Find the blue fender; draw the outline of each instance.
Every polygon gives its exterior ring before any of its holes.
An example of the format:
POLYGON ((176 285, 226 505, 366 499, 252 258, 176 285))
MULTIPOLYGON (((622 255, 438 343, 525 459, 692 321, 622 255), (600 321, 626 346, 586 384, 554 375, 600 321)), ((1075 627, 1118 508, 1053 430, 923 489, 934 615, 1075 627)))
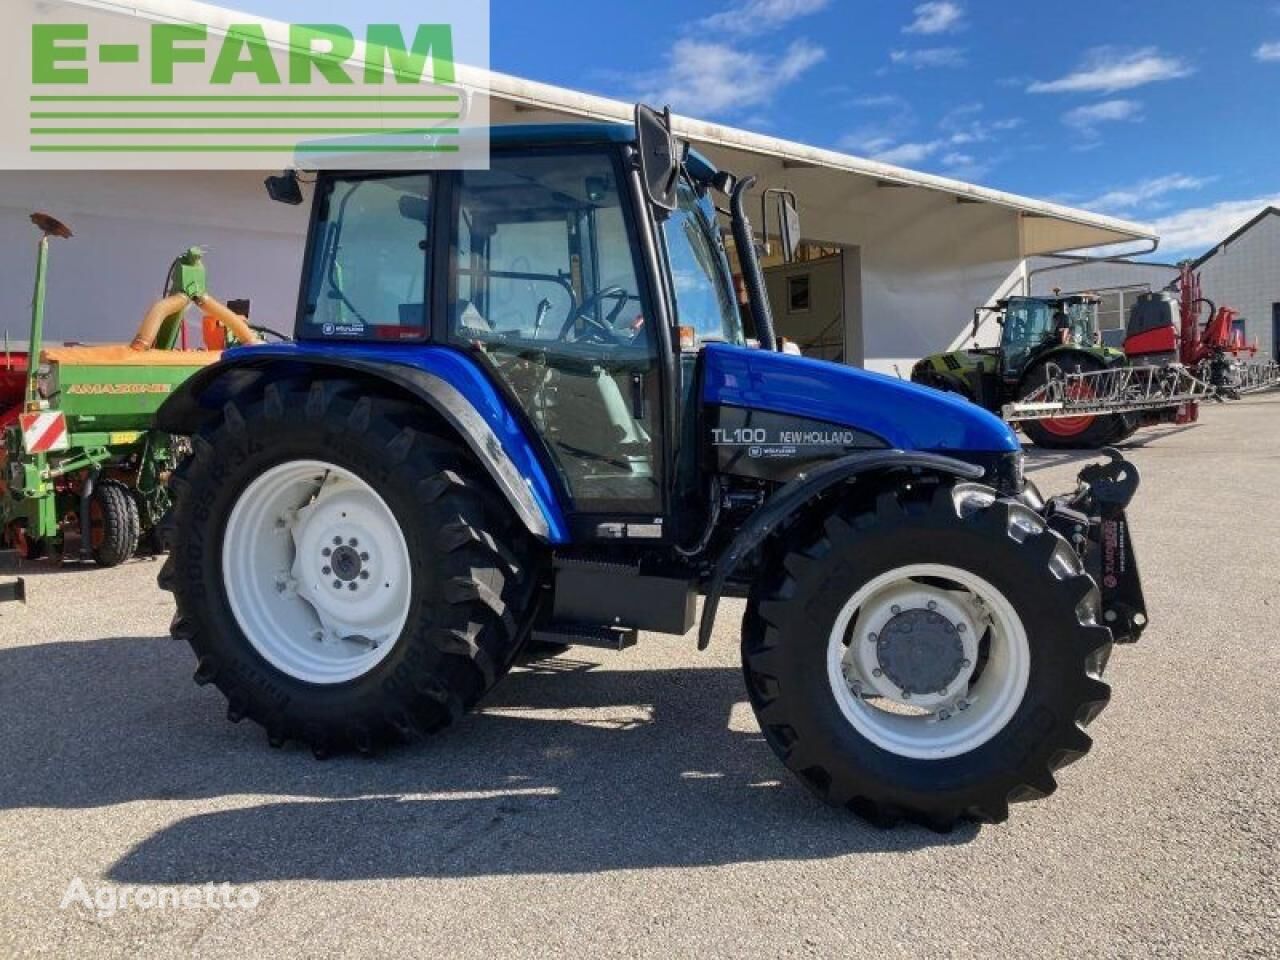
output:
POLYGON ((999 418, 960 397, 890 377, 825 361, 725 344, 710 344, 705 348, 703 402, 797 416, 861 430, 877 436, 894 450, 948 453, 976 452, 991 453, 1018 451, 1021 447, 1012 429, 999 418))
POLYGON ((332 344, 288 343, 239 348, 228 351, 220 362, 193 376, 168 399, 157 414, 157 426, 165 432, 191 436, 238 393, 276 379, 324 369, 355 374, 386 382, 421 399, 447 420, 468 444, 532 534, 553 545, 568 542, 568 527, 555 486, 533 441, 526 435, 521 421, 475 360, 452 348, 429 345, 332 344))

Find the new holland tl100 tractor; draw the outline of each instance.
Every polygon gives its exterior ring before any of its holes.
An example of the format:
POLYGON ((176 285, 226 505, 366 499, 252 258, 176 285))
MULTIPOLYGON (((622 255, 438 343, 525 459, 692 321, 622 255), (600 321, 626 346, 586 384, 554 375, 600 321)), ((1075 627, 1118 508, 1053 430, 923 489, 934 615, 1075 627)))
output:
MULTIPOLYGON (((741 644, 746 689, 767 743, 803 783, 828 803, 885 824, 908 818, 943 830, 959 819, 1005 820, 1009 804, 1052 794, 1056 771, 1089 751, 1087 728, 1110 697, 1101 676, 1114 642, 1136 641, 1147 621, 1125 513, 1139 475, 1118 456, 1084 470, 1075 491, 1045 501, 1023 477, 1020 444, 1001 420, 960 398, 842 366, 778 352, 746 205, 753 178, 735 179, 674 138, 668 115, 638 107, 636 124, 494 128, 488 171, 319 173, 294 343, 238 348, 188 382, 159 411, 160 428, 193 437, 193 454, 174 475, 173 547, 160 581, 177 598, 173 634, 194 648, 197 682, 220 688, 231 720, 261 723, 272 745, 301 740, 319 754, 370 750, 447 727, 497 684, 529 640, 624 648, 642 631, 680 635, 695 629, 696 597, 705 596, 697 642, 705 649, 722 598, 745 597, 741 644), (717 198, 727 198, 761 344, 747 345, 717 217, 717 198)), ((268 181, 276 198, 301 203, 296 177, 268 181)))
MULTIPOLYGON (((921 360, 912 370, 912 381, 957 394, 993 412, 1038 391, 1056 372, 1087 373, 1118 368, 1126 364, 1125 352, 1099 344, 1097 314, 1099 299, 1091 295, 1045 297, 1018 296, 1002 300, 992 308, 1001 329, 1000 343, 994 347, 978 347, 932 355, 921 360)), ((1138 418, 1118 413, 1025 420, 1019 424, 1037 446, 1048 448, 1073 448, 1096 449, 1127 439, 1140 425, 1138 418)), ((976 311, 973 334, 978 332, 982 311, 976 311)))

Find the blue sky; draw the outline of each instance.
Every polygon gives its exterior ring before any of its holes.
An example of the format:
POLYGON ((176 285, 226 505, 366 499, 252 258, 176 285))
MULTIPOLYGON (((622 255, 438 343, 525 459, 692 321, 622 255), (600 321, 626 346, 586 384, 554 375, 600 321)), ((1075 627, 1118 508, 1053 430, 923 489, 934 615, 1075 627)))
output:
MULTIPOLYGON (((690 0, 492 0, 492 67, 503 72, 621 98, 669 102, 677 112, 1147 222, 1164 233, 1163 258, 1201 252, 1270 202, 1280 204, 1280 0, 1079 0, 1031 3, 1022 0, 690 0)), ((418 22, 431 7, 417 0, 314 0, 306 5, 307 20, 418 22)), ((300 5, 286 0, 230 0, 229 6, 286 20, 297 19, 300 5)))

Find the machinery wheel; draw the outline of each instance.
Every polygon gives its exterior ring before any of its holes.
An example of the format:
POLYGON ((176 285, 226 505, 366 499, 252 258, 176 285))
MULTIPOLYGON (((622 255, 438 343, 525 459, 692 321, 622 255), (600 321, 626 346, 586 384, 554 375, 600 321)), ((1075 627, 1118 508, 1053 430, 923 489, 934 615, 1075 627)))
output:
POLYGON ((1056 790, 1055 771, 1085 754, 1092 744, 1083 728, 1107 705, 1110 688, 1099 679, 1112 643, 1110 631, 1096 624, 1099 592, 1069 546, 1030 509, 983 486, 942 484, 885 492, 872 504, 838 506, 824 522, 793 531, 789 548, 772 559, 751 598, 744 621, 743 658, 748 691, 765 738, 787 767, 826 802, 888 827, 905 818, 944 831, 963 818, 995 823, 1006 819, 1010 802, 1038 799, 1056 790))
MULTIPOLYGON (((1114 442, 1123 427, 1121 415, 1085 416, 1023 422, 1022 429, 1037 446, 1046 449, 1098 449, 1114 442)), ((1023 397, 1044 384, 1048 378, 1047 364, 1040 364, 1029 371, 1024 379, 1021 393, 1023 397)), ((1086 373, 1104 369, 1104 365, 1094 357, 1083 354, 1073 359, 1072 366, 1086 373)))
POLYGON ((140 518, 137 504, 129 488, 124 484, 114 480, 101 480, 96 485, 90 500, 91 555, 98 566, 108 568, 119 566, 133 557, 140 539, 140 518))
POLYGON ((222 416, 195 439, 194 453, 175 474, 173 540, 159 583, 174 593, 178 608, 171 633, 190 644, 198 659, 197 684, 215 683, 227 699, 229 720, 251 719, 265 727, 273 747, 292 739, 307 743, 318 756, 353 749, 362 751, 445 727, 474 705, 509 669, 534 613, 535 553, 522 528, 476 470, 469 452, 442 438, 418 408, 376 396, 366 396, 346 381, 320 381, 306 386, 269 386, 257 401, 228 404, 222 416))
POLYGON ((1142 424, 1137 415, 1118 415, 1112 418, 1115 422, 1115 431, 1111 438, 1107 441, 1107 445, 1114 445, 1129 439, 1141 429, 1142 424))

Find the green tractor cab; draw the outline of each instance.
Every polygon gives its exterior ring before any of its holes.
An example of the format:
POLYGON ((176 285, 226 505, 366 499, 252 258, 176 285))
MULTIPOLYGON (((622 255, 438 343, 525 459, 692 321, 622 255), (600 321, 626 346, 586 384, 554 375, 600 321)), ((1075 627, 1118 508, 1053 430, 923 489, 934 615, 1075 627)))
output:
MULTIPOLYGON (((1087 294, 1049 297, 1010 297, 975 313, 973 332, 976 339, 983 313, 994 312, 1002 333, 998 346, 978 347, 927 356, 913 367, 911 379, 917 383, 962 396, 992 412, 999 412, 1005 404, 1021 400, 1047 382, 1054 367, 1069 373, 1108 370, 1127 362, 1123 351, 1101 345, 1097 316, 1100 298, 1087 294)), ((1096 448, 1120 441, 1133 433, 1137 425, 1129 416, 1117 415, 1067 417, 1026 422, 1020 425, 1037 446, 1049 448, 1096 448)))

